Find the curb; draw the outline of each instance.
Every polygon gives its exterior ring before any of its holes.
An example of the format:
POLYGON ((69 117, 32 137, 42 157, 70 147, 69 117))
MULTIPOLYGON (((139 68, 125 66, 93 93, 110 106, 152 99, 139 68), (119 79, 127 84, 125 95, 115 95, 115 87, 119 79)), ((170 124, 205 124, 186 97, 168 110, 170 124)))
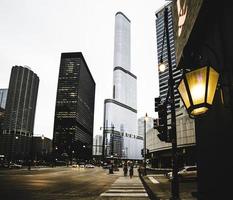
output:
POLYGON ((157 196, 156 197, 156 193, 155 195, 154 193, 148 185, 141 174, 139 174, 139 177, 142 182, 143 185, 148 194, 150 200, 159 200, 157 196))

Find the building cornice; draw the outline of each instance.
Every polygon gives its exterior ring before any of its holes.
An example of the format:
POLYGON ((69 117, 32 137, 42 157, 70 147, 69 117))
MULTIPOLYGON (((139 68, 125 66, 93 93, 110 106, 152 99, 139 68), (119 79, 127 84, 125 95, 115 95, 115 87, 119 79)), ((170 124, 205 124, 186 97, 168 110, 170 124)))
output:
POLYGON ((122 107, 127 109, 135 113, 137 113, 137 110, 129 106, 119 102, 113 99, 105 99, 104 104, 111 103, 115 104, 122 107))
POLYGON ((115 67, 114 66, 114 71, 119 70, 123 71, 123 72, 128 74, 135 79, 137 79, 137 77, 133 74, 127 70, 126 70, 123 68, 119 66, 115 67))
POLYGON ((119 11, 119 12, 116 13, 115 16, 119 15, 119 14, 123 16, 125 18, 126 18, 127 22, 128 20, 130 24, 131 22, 128 17, 126 17, 127 16, 123 13, 119 11))

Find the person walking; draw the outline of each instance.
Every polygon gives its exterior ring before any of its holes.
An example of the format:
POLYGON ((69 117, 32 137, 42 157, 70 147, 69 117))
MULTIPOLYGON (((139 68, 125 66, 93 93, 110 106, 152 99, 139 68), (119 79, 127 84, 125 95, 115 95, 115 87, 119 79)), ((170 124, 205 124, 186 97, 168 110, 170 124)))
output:
POLYGON ((133 164, 131 164, 129 171, 130 178, 132 178, 133 174, 133 164))
POLYGON ((127 176, 127 172, 128 170, 127 166, 127 162, 125 162, 123 167, 124 175, 125 176, 127 176))

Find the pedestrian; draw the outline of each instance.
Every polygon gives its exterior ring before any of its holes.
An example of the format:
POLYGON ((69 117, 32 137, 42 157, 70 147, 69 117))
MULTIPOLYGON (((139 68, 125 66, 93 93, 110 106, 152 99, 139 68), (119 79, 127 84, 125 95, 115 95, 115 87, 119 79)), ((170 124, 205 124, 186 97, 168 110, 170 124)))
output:
POLYGON ((138 175, 141 176, 142 169, 141 165, 139 165, 138 170, 138 175))
POLYGON ((127 176, 127 171, 128 171, 127 167, 127 163, 125 162, 123 167, 124 175, 125 176, 127 176))
POLYGON ((133 174, 133 164, 131 164, 129 171, 130 178, 132 178, 133 174))

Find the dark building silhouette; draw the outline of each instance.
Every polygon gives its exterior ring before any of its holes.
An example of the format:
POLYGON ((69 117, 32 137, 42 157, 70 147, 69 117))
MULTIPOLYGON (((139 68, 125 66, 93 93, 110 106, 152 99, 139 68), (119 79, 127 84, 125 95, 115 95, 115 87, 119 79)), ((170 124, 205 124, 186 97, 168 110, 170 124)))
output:
POLYGON ((3 154, 9 160, 24 159, 28 156, 31 139, 33 135, 34 122, 38 89, 39 83, 39 79, 37 75, 27 67, 17 66, 12 67, 10 80, 7 97, 6 104, 4 120, 3 125, 3 130, 0 139, 0 154, 3 154))
POLYGON ((233 176, 229 173, 232 171, 233 134, 233 66, 232 68, 233 58, 232 54, 233 50, 233 28, 232 24, 233 14, 233 5, 231 1, 224 0, 220 2, 216 0, 209 1, 205 0, 187 1, 181 0, 181 7, 174 7, 175 11, 176 37, 176 49, 178 61, 177 63, 179 67, 185 70, 190 70, 205 66, 210 66, 220 73, 220 78, 213 103, 212 108, 204 115, 195 119, 196 141, 198 178, 197 185, 198 190, 196 195, 198 200, 207 200, 232 199, 232 185, 227 181, 233 176), (182 26, 182 31, 180 35, 177 34, 180 28, 177 24, 184 19, 178 13, 185 13, 184 11, 180 12, 181 8, 185 8, 187 14, 185 22, 182 26))
POLYGON ((48 161, 49 159, 50 154, 52 151, 52 140, 46 137, 45 138, 42 134, 42 136, 34 136, 33 139, 33 149, 34 159, 38 161, 48 161))
POLYGON ((82 159, 90 159, 92 155, 93 131, 94 110, 95 90, 95 82, 90 72, 83 56, 81 52, 76 52, 74 53, 62 53, 61 56, 60 67, 57 92, 54 124, 53 147, 54 156, 58 159, 69 159, 73 158, 82 159))

